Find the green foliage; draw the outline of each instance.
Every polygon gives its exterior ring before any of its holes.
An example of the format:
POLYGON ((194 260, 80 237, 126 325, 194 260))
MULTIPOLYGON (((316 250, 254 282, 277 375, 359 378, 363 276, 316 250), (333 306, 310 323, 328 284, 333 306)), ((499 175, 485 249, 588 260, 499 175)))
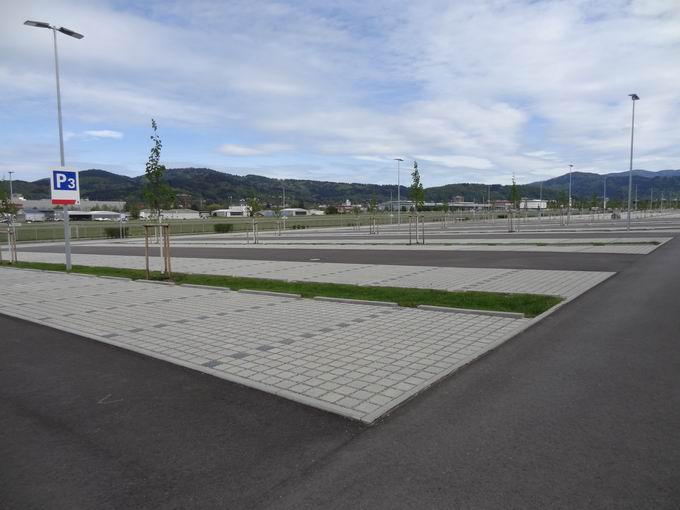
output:
POLYGON ((259 200, 255 195, 252 196, 246 200, 246 204, 249 208, 250 210, 249 214, 251 217, 261 210, 262 210, 262 206, 259 200))
POLYGON ((124 209, 129 215, 130 219, 136 220, 139 219, 140 213, 140 209, 139 205, 135 202, 129 202, 129 201, 125 203, 124 209))
POLYGON ((233 231, 234 227, 234 225, 230 223, 217 223, 215 224, 214 225, 214 231, 217 233, 228 233, 233 231))
POLYGON ((152 124, 153 134, 149 137, 153 142, 153 146, 150 151, 150 155, 145 167, 146 185, 143 190, 143 195, 149 208, 156 212, 156 217, 160 218, 160 213, 162 209, 167 208, 174 202, 174 192, 163 177, 167 168, 159 163, 161 154, 162 144, 160 137, 157 133, 157 125, 154 119, 152 119, 152 124))
POLYGON ((338 208, 337 207, 333 205, 330 205, 326 207, 325 212, 326 215, 334 215, 339 214, 338 208))
POLYGON ((371 195, 371 199, 369 205, 369 209, 368 209, 371 214, 375 214, 377 210, 377 199, 374 191, 371 195))
POLYGON ((0 214, 7 215, 15 215, 17 211, 17 207, 10 199, 8 192, 1 188, 0 189, 0 214))
POLYGON ((104 230, 107 238, 121 238, 121 232, 123 238, 129 238, 129 227, 126 226, 121 229, 120 227, 106 227, 104 230))
POLYGON ((416 211, 421 211, 424 206, 425 195, 423 186, 421 182, 419 170, 417 161, 414 161, 413 167, 413 171, 411 174, 412 179, 412 183, 410 189, 410 199, 414 204, 416 211))

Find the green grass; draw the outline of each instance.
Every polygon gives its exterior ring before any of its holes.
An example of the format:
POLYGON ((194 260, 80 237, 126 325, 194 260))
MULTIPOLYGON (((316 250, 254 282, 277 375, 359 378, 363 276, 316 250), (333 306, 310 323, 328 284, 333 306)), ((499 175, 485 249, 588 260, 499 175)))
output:
MULTIPOLYGON (((260 290, 299 294, 306 298, 318 296, 380 301, 391 301, 406 307, 414 307, 422 304, 460 308, 524 313, 527 317, 534 317, 549 309, 562 301, 560 297, 544 295, 465 291, 452 292, 439 290, 390 287, 362 286, 342 284, 307 282, 290 282, 279 280, 229 276, 173 273, 173 280, 179 284, 192 284, 228 287, 234 290, 243 289, 260 290)), ((145 279, 145 270, 74 265, 71 272, 101 276, 111 276, 135 279, 145 279)), ((18 262, 14 267, 42 270, 65 271, 65 264, 28 262, 18 262)), ((150 279, 157 280, 165 279, 160 273, 153 272, 150 279)))

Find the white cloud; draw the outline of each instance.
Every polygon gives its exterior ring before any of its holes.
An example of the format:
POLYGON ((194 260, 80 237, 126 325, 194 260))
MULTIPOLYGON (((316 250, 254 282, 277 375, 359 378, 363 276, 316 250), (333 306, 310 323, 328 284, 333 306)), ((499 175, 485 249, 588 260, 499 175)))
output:
POLYGON ((82 133, 89 137, 96 138, 119 139, 123 138, 123 133, 118 131, 110 130, 87 130, 82 133))
MULTIPOLYGON (((118 139, 116 155, 95 152, 107 144, 90 144, 82 157, 111 164, 114 156, 125 162, 141 159, 132 134, 154 117, 173 135, 165 144, 174 159, 216 166, 226 157, 268 157, 267 164, 249 168, 278 175, 279 170, 344 180, 356 176, 381 183, 395 153, 409 160, 421 154, 434 185, 463 176, 469 180, 505 179, 515 171, 519 179, 538 179, 572 164, 602 172, 626 168, 630 123, 630 92, 640 93, 636 122, 636 155, 650 170, 680 167, 680 100, 676 89, 680 79, 680 3, 664 0, 543 1, 493 0, 454 3, 447 0, 344 2, 330 6, 308 1, 241 0, 149 1, 140 7, 111 0, 5 1, 0 19, 0 118, 4 127, 35 119, 35 126, 0 129, 13 144, 42 133, 53 133, 54 87, 49 32, 22 26, 24 18, 47 19, 85 33, 83 41, 60 37, 60 51, 65 125, 73 151, 89 137, 118 139), (96 129, 107 124, 122 131, 96 129), (279 167, 270 166, 274 158, 281 158, 279 167)), ((0 168, 32 158, 28 152, 16 161, 4 161, 0 168)))
POLYGON ((493 168, 493 163, 487 159, 468 156, 447 156, 425 155, 415 156, 419 160, 423 160, 435 163, 452 168, 468 168, 472 169, 485 170, 493 168))
POLYGON ((272 155, 273 154, 287 151, 292 149, 292 146, 285 144, 265 144, 250 146, 231 144, 223 144, 218 149, 221 154, 228 156, 242 157, 272 155))

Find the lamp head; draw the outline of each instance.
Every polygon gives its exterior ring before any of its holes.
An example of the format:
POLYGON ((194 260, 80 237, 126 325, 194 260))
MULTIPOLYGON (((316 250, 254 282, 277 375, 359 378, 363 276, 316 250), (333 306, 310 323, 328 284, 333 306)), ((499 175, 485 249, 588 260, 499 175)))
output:
POLYGON ((49 23, 37 21, 27 20, 24 23, 25 25, 30 26, 42 28, 52 28, 52 27, 49 23))
POLYGON ((638 95, 633 93, 634 94, 629 94, 629 98, 630 96, 632 100, 635 101, 640 99, 638 95))

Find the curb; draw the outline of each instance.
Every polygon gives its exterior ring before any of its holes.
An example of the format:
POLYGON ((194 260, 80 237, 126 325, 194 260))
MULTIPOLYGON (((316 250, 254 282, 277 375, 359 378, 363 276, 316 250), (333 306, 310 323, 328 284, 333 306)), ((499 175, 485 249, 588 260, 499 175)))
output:
POLYGON ((270 291, 265 291, 245 289, 239 289, 238 292, 247 294, 264 295, 277 297, 294 298, 301 298, 301 295, 297 294, 289 293, 285 293, 270 291))
POLYGON ((204 289, 209 289, 227 291, 232 290, 228 287, 212 286, 208 285, 192 284, 181 284, 178 286, 183 287, 189 288, 204 289))
POLYGON ((365 300, 360 300, 345 298, 338 298, 330 297, 316 296, 312 298, 315 300, 336 302, 352 304, 370 305, 379 306, 397 307, 399 305, 394 302, 377 301, 365 300))
POLYGON ((152 284, 161 285, 168 285, 173 286, 176 284, 173 282, 168 281, 150 280, 143 279, 140 279, 136 280, 132 280, 135 282, 152 284))
POLYGON ((509 312, 486 310, 469 309, 448 307, 431 305, 418 305, 417 308, 420 309, 441 312, 445 312, 467 314, 480 315, 495 316, 516 319, 524 319, 525 315, 522 313, 509 312))

